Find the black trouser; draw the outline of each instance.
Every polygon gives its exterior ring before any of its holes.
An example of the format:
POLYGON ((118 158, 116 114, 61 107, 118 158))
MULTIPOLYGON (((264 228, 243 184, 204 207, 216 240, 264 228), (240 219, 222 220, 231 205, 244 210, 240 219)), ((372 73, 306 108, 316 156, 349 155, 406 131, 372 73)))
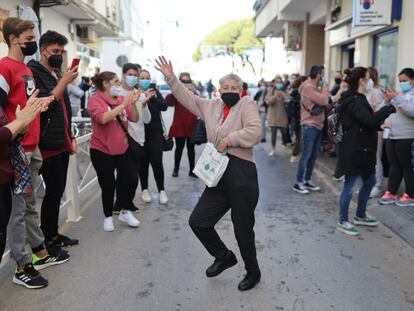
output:
POLYGON ((289 133, 288 128, 280 127, 271 127, 271 143, 272 147, 274 147, 276 146, 277 136, 277 130, 279 130, 281 131, 282 143, 284 145, 288 145, 286 144, 291 143, 291 139, 289 133))
POLYGON ((103 210, 106 218, 112 216, 114 204, 115 189, 118 204, 123 209, 127 209, 128 203, 128 199, 130 195, 130 189, 129 184, 132 180, 133 176, 130 172, 134 169, 134 165, 131 161, 131 156, 129 151, 121 155, 110 155, 95 149, 90 149, 91 161, 97 173, 98 181, 102 191, 101 197, 102 197, 103 210), (115 170, 117 174, 115 179, 115 170))
POLYGON ((43 178, 45 185, 45 195, 41 207, 41 228, 46 240, 50 240, 58 235, 58 228, 60 205, 65 188, 70 154, 66 152, 43 160, 42 166, 39 173, 43 176, 43 178))
POLYGON ((116 197, 115 210, 122 210, 120 209, 129 210, 136 210, 133 202, 138 185, 139 181, 139 175, 140 167, 143 161, 144 157, 144 148, 137 144, 137 155, 133 154, 129 148, 125 155, 125 159, 129 164, 129 168, 126 173, 125 178, 127 178, 127 181, 123 181, 120 177, 117 177, 116 184, 116 189, 120 189, 121 189, 122 185, 127 185, 128 191, 126 206, 119 205, 119 199, 118 190, 116 192, 116 197))
POLYGON ((11 184, 0 185, 0 261, 1 263, 3 253, 5 248, 7 236, 7 225, 10 217, 12 205, 11 196, 11 184))
POLYGON ((300 152, 301 148, 301 128, 300 126, 296 126, 294 127, 295 139, 295 144, 292 153, 293 156, 298 156, 300 152))
POLYGON ((181 158, 185 144, 186 143, 187 148, 187 152, 189 163, 190 172, 194 169, 195 161, 195 145, 191 142, 191 138, 189 137, 178 137, 176 138, 175 139, 176 143, 175 156, 175 164, 174 168, 177 172, 179 170, 181 158))
POLYGON ((210 188, 206 187, 200 199, 190 217, 189 222, 192 229, 198 238, 210 254, 216 258, 219 259, 226 255, 228 250, 220 238, 214 227, 219 220, 231 209, 231 218, 233 223, 235 235, 240 249, 241 255, 244 261, 246 270, 250 272, 259 270, 256 254, 254 226, 255 222, 255 217, 254 213, 259 195, 256 165, 252 162, 229 155, 230 160, 227 168, 222 178, 216 187, 210 188))
POLYGON ((141 185, 142 190, 148 189, 149 165, 151 164, 158 191, 164 190, 164 179, 163 156, 163 138, 162 133, 158 133, 148 136, 146 136, 146 140, 144 146, 144 155, 142 163, 140 166, 139 174, 141 185))
POLYGON ((411 154, 411 147, 413 143, 414 139, 400 139, 396 140, 388 139, 386 142, 386 149, 387 155, 389 162, 389 176, 388 189, 393 195, 397 194, 399 188, 402 180, 404 177, 405 185, 405 191, 412 199, 414 196, 414 177, 411 154))

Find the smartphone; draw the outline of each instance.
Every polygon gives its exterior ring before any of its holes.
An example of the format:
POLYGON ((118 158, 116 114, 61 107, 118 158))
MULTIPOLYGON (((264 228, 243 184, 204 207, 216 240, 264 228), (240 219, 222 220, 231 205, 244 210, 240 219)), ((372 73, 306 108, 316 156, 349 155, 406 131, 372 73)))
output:
POLYGON ((156 84, 155 83, 151 83, 149 86, 149 90, 150 89, 156 90, 156 84))
POLYGON ((78 58, 73 58, 72 63, 70 68, 71 70, 75 67, 79 65, 80 61, 80 59, 78 58))

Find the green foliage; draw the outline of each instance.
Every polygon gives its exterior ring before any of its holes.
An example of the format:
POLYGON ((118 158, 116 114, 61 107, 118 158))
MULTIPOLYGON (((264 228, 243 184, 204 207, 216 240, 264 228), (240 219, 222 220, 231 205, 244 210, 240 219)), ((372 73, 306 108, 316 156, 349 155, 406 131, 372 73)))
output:
POLYGON ((241 57, 245 54, 246 50, 257 48, 262 49, 264 45, 263 41, 254 36, 254 23, 252 18, 245 18, 243 19, 237 20, 229 22, 221 26, 208 35, 193 55, 193 60, 195 54, 199 52, 201 46, 219 46, 226 47, 227 54, 231 55, 235 54, 241 57))

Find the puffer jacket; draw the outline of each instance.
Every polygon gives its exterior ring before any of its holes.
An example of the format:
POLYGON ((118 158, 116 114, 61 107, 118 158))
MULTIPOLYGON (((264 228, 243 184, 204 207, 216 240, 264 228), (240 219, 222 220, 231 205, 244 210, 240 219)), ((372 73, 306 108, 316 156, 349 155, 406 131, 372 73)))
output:
MULTIPOLYGON (((63 98, 58 98, 50 104, 48 110, 40 114, 40 136, 39 147, 43 150, 58 150, 64 147, 64 132, 65 130, 64 113, 62 105, 60 101, 63 100, 67 111, 69 136, 71 136, 71 119, 72 115, 69 97, 66 89, 62 97, 63 98)), ((50 72, 37 61, 31 60, 27 66, 32 70, 36 85, 39 90, 39 97, 50 96, 52 90, 56 87, 58 80, 50 74, 50 72)), ((62 74, 58 71, 55 71, 58 77, 60 78, 62 74)))
POLYGON ((336 111, 342 115, 342 119, 343 137, 337 164, 341 175, 369 175, 375 173, 377 141, 377 131, 382 129, 380 127, 388 116, 396 111, 395 107, 391 105, 387 105, 374 113, 365 95, 359 93, 354 91, 347 91, 342 94, 337 107, 336 111))

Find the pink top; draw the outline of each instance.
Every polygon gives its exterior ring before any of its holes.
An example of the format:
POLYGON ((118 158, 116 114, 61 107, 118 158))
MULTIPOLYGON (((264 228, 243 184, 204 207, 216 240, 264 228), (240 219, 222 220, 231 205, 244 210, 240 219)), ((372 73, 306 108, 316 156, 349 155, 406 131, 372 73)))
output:
MULTIPOLYGON (((112 109, 107 105, 109 104, 113 107, 120 105, 123 101, 125 97, 119 96, 115 99, 108 97, 103 92, 98 92, 89 98, 88 105, 88 109, 92 122, 92 133, 90 147, 110 155, 120 155, 125 153, 128 147, 127 137, 125 132, 119 123, 116 118, 103 125, 103 115, 112 109)), ((125 128, 128 128, 128 117, 131 113, 131 105, 128 105, 127 109, 124 109, 119 115, 125 126, 125 128)))

